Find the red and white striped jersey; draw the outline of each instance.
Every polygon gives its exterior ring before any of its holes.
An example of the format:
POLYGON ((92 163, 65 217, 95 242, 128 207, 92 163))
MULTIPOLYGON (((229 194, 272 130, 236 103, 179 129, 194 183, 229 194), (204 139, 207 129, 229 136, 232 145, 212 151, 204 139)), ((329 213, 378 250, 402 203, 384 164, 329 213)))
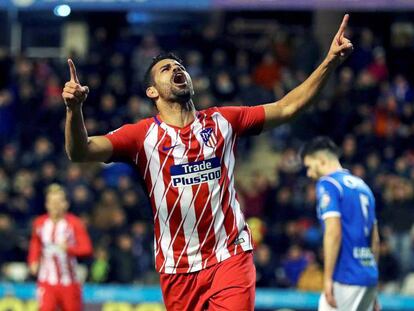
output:
POLYGON ((75 270, 77 262, 76 257, 90 256, 92 253, 92 245, 87 232, 81 220, 77 216, 67 213, 65 217, 56 222, 52 221, 47 214, 38 217, 34 220, 31 240, 29 250, 28 261, 29 265, 35 262, 39 262, 38 282, 45 283, 52 285, 69 285, 74 283, 78 283, 75 270), (62 243, 66 245, 66 252, 61 247, 62 243))
POLYGON ((195 120, 190 124, 182 128, 169 125, 162 121, 159 116, 142 120, 134 124, 128 124, 106 135, 113 145, 113 155, 110 161, 118 161, 129 162, 135 166, 144 180, 153 210, 155 238, 154 242, 156 269, 162 273, 185 273, 198 271, 222 261, 234 255, 253 248, 249 229, 240 208, 234 185, 235 147, 237 137, 241 135, 259 133, 264 125, 264 110, 262 106, 255 107, 216 107, 197 112, 195 120))

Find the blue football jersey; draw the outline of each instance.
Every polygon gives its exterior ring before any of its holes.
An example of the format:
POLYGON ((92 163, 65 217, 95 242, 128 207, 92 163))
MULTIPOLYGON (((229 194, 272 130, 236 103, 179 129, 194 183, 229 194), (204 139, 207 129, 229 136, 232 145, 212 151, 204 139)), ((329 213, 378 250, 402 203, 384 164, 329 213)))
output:
POLYGON ((371 250, 371 238, 373 226, 376 222, 375 207, 375 200, 371 190, 363 180, 351 174, 346 170, 340 170, 326 176, 321 177, 317 183, 317 214, 324 227, 324 220, 329 217, 340 217, 342 228, 342 241, 333 276, 333 280, 345 284, 365 286, 373 286, 377 284, 378 276, 378 271, 376 262, 373 254, 371 250))

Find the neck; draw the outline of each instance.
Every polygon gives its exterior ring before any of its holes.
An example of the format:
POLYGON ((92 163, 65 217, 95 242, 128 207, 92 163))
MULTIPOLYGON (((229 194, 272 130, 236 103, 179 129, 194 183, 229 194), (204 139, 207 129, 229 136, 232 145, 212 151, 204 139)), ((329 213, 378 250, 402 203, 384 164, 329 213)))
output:
POLYGON ((52 221, 52 222, 56 223, 60 220, 64 218, 64 215, 53 215, 55 216, 49 215, 49 217, 52 221))
POLYGON ((192 122, 195 118, 195 108, 193 102, 190 100, 184 104, 175 102, 171 103, 160 102, 156 104, 161 118, 167 124, 179 127, 184 127, 192 122))
POLYGON ((333 173, 339 170, 341 170, 343 169, 341 165, 338 161, 333 161, 335 162, 330 163, 326 168, 323 175, 328 175, 333 173))

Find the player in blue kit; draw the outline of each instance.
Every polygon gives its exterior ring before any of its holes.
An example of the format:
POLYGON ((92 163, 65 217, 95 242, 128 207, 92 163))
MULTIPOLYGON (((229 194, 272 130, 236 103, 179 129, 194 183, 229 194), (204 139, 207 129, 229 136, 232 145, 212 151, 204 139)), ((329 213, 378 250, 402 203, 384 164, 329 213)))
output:
POLYGON ((320 298, 318 311, 332 310, 355 311, 378 310, 380 306, 376 303, 378 274, 377 266, 379 245, 379 238, 375 212, 375 200, 371 190, 363 180, 353 175, 342 167, 339 160, 339 151, 333 141, 326 137, 317 137, 304 146, 302 153, 303 162, 307 170, 307 176, 317 181, 316 189, 317 193, 317 215, 324 229, 323 245, 324 253, 324 291, 320 298))

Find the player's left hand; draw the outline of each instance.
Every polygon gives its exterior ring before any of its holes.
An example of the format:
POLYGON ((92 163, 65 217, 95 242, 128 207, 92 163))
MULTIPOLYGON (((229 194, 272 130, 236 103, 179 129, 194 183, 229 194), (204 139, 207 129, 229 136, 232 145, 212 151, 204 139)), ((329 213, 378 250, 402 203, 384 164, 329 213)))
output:
POLYGON ((343 18, 342 22, 331 44, 328 54, 328 60, 332 61, 339 64, 343 62, 353 51, 353 45, 349 39, 345 37, 345 32, 348 22, 349 18, 349 14, 345 14, 343 18))
POLYGON ((327 303, 332 307, 335 308, 337 307, 336 301, 334 297, 333 286, 333 281, 331 280, 325 280, 324 285, 324 294, 326 298, 327 303))
POLYGON ((67 251, 67 244, 64 242, 58 244, 59 248, 65 252, 67 251))

